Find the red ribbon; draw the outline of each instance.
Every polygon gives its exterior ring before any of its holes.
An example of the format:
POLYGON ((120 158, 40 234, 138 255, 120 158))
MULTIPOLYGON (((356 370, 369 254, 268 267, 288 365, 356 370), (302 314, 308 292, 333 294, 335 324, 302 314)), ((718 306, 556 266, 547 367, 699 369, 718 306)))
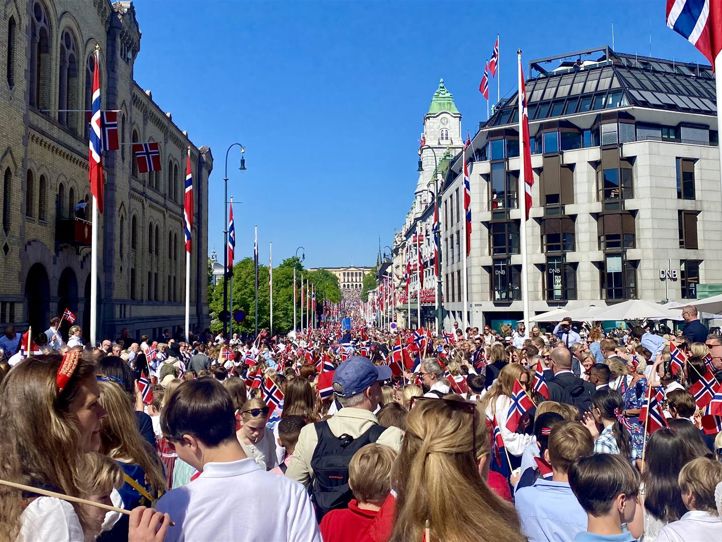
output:
POLYGON ((76 369, 80 358, 80 351, 76 350, 68 350, 63 356, 56 374, 56 387, 59 395, 67 385, 76 369))

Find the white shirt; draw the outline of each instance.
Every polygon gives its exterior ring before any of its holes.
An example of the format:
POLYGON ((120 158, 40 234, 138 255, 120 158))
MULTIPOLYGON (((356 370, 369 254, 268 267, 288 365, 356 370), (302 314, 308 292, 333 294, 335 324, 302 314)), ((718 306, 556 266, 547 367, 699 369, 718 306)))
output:
POLYGON ((68 341, 67 344, 68 347, 71 348, 79 346, 83 347, 83 343, 82 341, 79 337, 75 336, 71 336, 68 341))
POLYGON ((240 443, 247 456, 252 459, 261 467, 265 470, 270 470, 278 465, 276 450, 276 446, 273 432, 265 426, 263 438, 255 444, 251 443, 247 444, 239 438, 240 443))
POLYGON ((424 394, 424 397, 439 398, 439 394, 431 392, 437 391, 445 395, 450 394, 450 386, 444 381, 437 381, 430 387, 430 391, 424 394))
POLYGON ((302 485, 285 477, 266 472, 250 458, 238 461, 221 463, 207 463, 202 474, 195 480, 184 486, 166 493, 156 504, 157 511, 169 513, 176 526, 168 528, 165 542, 186 541, 190 542, 211 540, 240 542, 277 541, 300 542, 322 542, 311 501, 302 485))
POLYGON ((519 349, 520 349, 524 346, 524 342, 529 338, 528 334, 521 334, 520 332, 516 331, 513 334, 513 344, 514 348, 519 349))
POLYGON ((511 398, 505 395, 500 395, 496 400, 494 405, 489 404, 486 413, 487 418, 491 421, 496 415, 496 420, 501 432, 502 439, 505 447, 509 454, 516 456, 521 456, 529 443, 536 441, 536 437, 532 435, 513 433, 508 429, 506 425, 508 417, 508 412, 512 402, 511 398))
POLYGON ((657 537, 657 542, 679 542, 706 541, 722 540, 722 519, 718 516, 705 511, 689 511, 684 514, 680 520, 668 524, 662 528, 657 537))
POLYGON ((83 530, 73 507, 69 502, 52 497, 40 497, 31 501, 21 515, 21 527, 17 542, 37 542, 49 540, 56 542, 84 542, 83 530))
POLYGON ((48 340, 48 346, 54 350, 59 351, 64 344, 63 340, 58 329, 51 326, 44 332, 48 340))

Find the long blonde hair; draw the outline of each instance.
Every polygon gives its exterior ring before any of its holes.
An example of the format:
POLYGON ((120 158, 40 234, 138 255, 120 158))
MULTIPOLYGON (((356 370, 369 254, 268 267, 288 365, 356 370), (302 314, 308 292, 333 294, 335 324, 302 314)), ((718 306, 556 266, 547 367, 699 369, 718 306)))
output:
POLYGON ((497 378, 489 389, 487 394, 482 399, 480 407, 482 411, 486 411, 490 405, 493 414, 495 415, 496 401, 498 397, 503 396, 511 397, 513 390, 515 380, 519 379, 520 375, 524 372, 524 368, 519 364, 508 364, 503 367, 499 373, 497 378))
MULTIPOLYGON (((95 352, 83 352, 69 381, 61 393, 56 389, 56 376, 62 358, 58 355, 47 355, 27 358, 10 371, 0 386, 0 479, 31 485, 46 485, 70 496, 80 496, 76 468, 86 451, 81 449, 80 436, 75 415, 70 412, 70 406, 78 394, 81 384, 91 378, 95 379, 95 352)), ((20 518, 23 508, 21 491, 0 485, 0 533, 9 540, 15 540, 21 527, 20 518)), ((86 516, 80 506, 72 504, 83 528, 87 526, 86 516)))
POLYGON ((417 401, 407 417, 407 429, 400 453, 394 468, 393 478, 397 491, 397 509, 391 542, 406 542, 412 540, 421 540, 427 519, 434 540, 461 542, 496 541, 515 542, 524 540, 514 508, 495 494, 481 477, 474 453, 474 436, 478 444, 489 438, 485 423, 471 412, 452 405, 453 400, 430 399, 417 401))
POLYGON ((157 496, 162 495, 166 485, 161 466, 153 449, 143 438, 138 430, 136 418, 131 404, 124 390, 115 382, 99 382, 101 392, 100 399, 101 404, 107 412, 107 416, 102 420, 101 429, 101 452, 106 454, 113 459, 131 461, 144 469, 146 482, 150 484, 157 496))

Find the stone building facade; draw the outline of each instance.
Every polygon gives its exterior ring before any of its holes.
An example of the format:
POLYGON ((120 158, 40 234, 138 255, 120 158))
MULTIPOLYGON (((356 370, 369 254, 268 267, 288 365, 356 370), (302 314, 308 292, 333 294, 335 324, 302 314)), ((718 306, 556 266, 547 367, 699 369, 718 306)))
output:
MULTIPOLYGON (((327 267, 321 268, 328 271, 337 277, 342 294, 347 292, 356 291, 360 293, 363 286, 363 278, 367 273, 371 271, 371 267, 362 267, 350 266, 348 267, 327 267)), ((313 271, 317 269, 309 268, 309 271, 313 271)))
POLYGON ((0 321, 46 329, 49 318, 68 307, 77 314, 87 336, 89 323, 90 223, 77 218, 76 207, 89 193, 87 121, 85 111, 90 108, 94 48, 101 47, 101 97, 103 110, 118 110, 120 150, 104 153, 105 183, 105 211, 100 219, 99 302, 99 337, 114 337, 126 327, 132 335, 143 333, 158 335, 164 329, 178 329, 184 321, 185 258, 183 232, 183 198, 186 151, 190 148, 195 200, 191 273, 191 329, 208 326, 207 291, 207 241, 208 181, 214 161, 208 147, 196 147, 172 119, 133 79, 133 64, 140 50, 141 34, 131 2, 52 0, 11 0, 0 9, 0 23, 4 39, 0 40, 0 170, 2 174, 0 250, 0 321), (138 174, 129 143, 148 141, 160 143, 162 171, 138 174))

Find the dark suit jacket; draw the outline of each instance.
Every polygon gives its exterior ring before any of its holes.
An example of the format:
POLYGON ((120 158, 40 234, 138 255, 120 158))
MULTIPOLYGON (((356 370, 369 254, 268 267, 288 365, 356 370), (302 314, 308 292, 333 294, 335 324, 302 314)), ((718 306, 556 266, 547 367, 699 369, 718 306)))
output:
POLYGON ((705 343, 706 340, 709 333, 708 329, 698 320, 695 320, 688 323, 687 324, 684 329, 683 334, 688 343, 697 342, 705 343))
POLYGON ((574 405, 582 409, 588 409, 591 405, 591 397, 596 390, 594 385, 577 377, 572 373, 565 372, 557 375, 547 381, 550 394, 550 400, 574 405), (573 403, 569 397, 570 391, 581 388, 581 393, 573 403))

